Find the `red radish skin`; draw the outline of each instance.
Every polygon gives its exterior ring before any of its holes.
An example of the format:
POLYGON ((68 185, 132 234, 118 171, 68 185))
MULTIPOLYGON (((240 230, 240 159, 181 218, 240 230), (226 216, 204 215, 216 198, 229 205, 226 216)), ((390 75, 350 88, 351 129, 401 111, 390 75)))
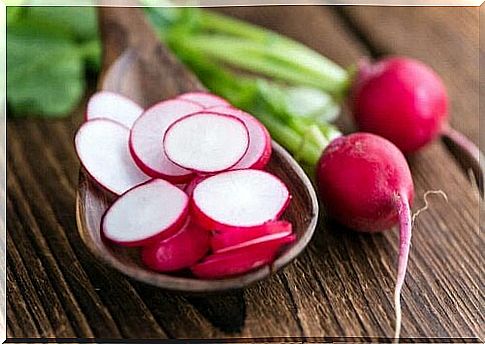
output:
POLYGON ((318 165, 317 173, 320 198, 330 216, 339 222, 353 229, 364 232, 377 232, 389 229, 399 222, 400 238, 398 265, 394 299, 396 315, 396 337, 399 336, 401 321, 400 295, 406 272, 412 231, 410 205, 413 199, 414 193, 413 183, 410 170, 404 157, 397 147, 387 140, 375 135, 367 133, 357 133, 338 138, 331 142, 324 151, 318 165))
POLYGON ((265 242, 222 253, 217 253, 209 256, 200 263, 191 268, 193 274, 198 277, 204 279, 220 279, 242 274, 247 272, 272 263, 283 247, 295 241, 297 236, 291 235, 269 242, 265 242))
POLYGON ((181 118, 173 123, 166 131, 163 141, 163 145, 166 155, 171 162, 183 168, 199 173, 215 173, 230 169, 241 160, 247 151, 249 144, 249 134, 244 122, 236 117, 228 115, 205 112, 199 112, 181 118))
POLYGON ((292 234, 292 224, 286 221, 275 221, 273 222, 269 222, 259 227, 252 228, 241 230, 236 230, 217 232, 212 236, 211 245, 213 252, 220 253, 249 246, 258 243, 269 242, 273 240, 278 240, 292 234))
POLYGON ((265 171, 248 169, 224 172, 207 178, 197 184, 192 194, 191 210, 195 221, 208 230, 217 230, 222 231, 258 227, 268 222, 277 220, 282 214, 290 203, 291 197, 286 186, 280 179, 265 171))
POLYGON ((185 186, 184 190, 187 195, 192 196, 193 191, 198 183, 199 183, 207 177, 203 176, 200 175, 195 177, 185 186))
POLYGON ((188 220, 184 227, 175 234, 168 238, 142 248, 141 253, 142 262, 150 269, 161 272, 170 272, 188 268, 197 263, 208 251, 210 247, 210 233, 191 222, 188 220))
POLYGON ((129 152, 128 147, 129 129, 122 125, 114 121, 107 119, 97 118, 84 123, 78 130, 75 136, 75 149, 81 163, 89 175, 101 186, 113 193, 119 195, 135 186, 145 182, 151 178, 138 169, 129 152))
POLYGON ((247 151, 243 158, 232 168, 234 169, 245 169, 249 168, 254 169, 264 169, 270 159, 272 151, 271 140, 270 134, 261 122, 249 114, 236 108, 225 106, 218 106, 208 109, 211 111, 217 113, 235 116, 236 117, 243 121, 247 128, 249 133, 250 143, 247 151))
POLYGON ((122 246, 135 247, 148 245, 169 237, 178 231, 186 222, 188 215, 188 207, 189 201, 188 197, 183 191, 163 179, 154 179, 127 191, 110 206, 103 216, 101 226, 103 237, 112 242, 122 246))
POLYGON ((373 64, 368 61, 362 61, 359 67, 359 71, 352 92, 352 99, 353 115, 360 131, 369 132, 379 135, 391 141, 405 154, 416 151, 441 134, 446 127, 448 103, 447 92, 441 79, 432 69, 417 60, 401 57, 385 58, 373 64))
POLYGON ((129 145, 130 151, 136 163, 142 171, 155 178, 162 178, 174 183, 186 183, 193 177, 193 173, 174 164, 167 157, 163 148, 163 138, 168 127, 177 120, 189 114, 201 111, 202 107, 196 104, 182 100, 167 100, 159 103, 146 110, 138 119, 133 126, 131 130, 129 145))
POLYGON ((131 128, 136 119, 142 114, 143 108, 132 100, 119 94, 107 91, 101 91, 96 93, 89 99, 85 116, 86 121, 98 118, 110 119, 119 123, 129 128, 131 128))
POLYGON ((211 93, 205 92, 190 92, 181 95, 177 98, 195 103, 205 108, 208 108, 216 106, 230 106, 230 103, 218 96, 211 93))

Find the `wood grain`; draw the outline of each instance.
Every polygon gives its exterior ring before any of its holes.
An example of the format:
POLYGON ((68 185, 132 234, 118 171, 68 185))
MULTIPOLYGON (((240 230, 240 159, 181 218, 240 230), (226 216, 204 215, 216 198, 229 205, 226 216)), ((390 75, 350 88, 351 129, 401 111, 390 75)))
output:
MULTIPOLYGON (((7 324, 10 337, 64 336, 73 331, 76 336, 112 338, 126 337, 193 338, 311 336, 385 336, 391 333, 393 311, 391 301, 398 234, 394 231, 374 236, 353 233, 327 221, 322 221, 308 250, 281 273, 242 292, 218 297, 187 297, 163 291, 131 280, 99 263, 84 247, 76 229, 74 204, 79 166, 72 147, 73 132, 82 120, 83 104, 70 118, 54 121, 38 119, 9 119, 7 126, 7 199, 9 203, 7 229, 9 237, 7 275, 8 310, 7 324), (56 298, 55 312, 60 312, 55 322, 48 318, 47 302, 56 298), (35 290, 37 276, 48 289, 41 292, 35 290), (71 327, 55 327, 68 322, 71 327), (19 253, 19 247, 32 250, 19 253)), ((417 193, 415 210, 423 205, 422 196, 425 190, 441 188, 449 195, 449 204, 438 198, 431 198, 431 208, 420 216, 414 234, 409 271, 403 296, 404 310, 403 335, 407 337, 483 337, 483 265, 480 260, 483 241, 478 221, 483 212, 467 179, 441 142, 437 142, 410 160, 417 193)), ((292 36, 346 65, 369 52, 367 42, 376 36, 368 34, 375 22, 366 21, 359 36, 338 11, 328 7, 293 7, 233 8, 229 12, 292 36)), ((408 20, 456 22, 454 12, 439 13, 440 18, 424 16, 410 7, 408 20)), ((445 78, 463 84, 462 74, 442 69, 445 78)), ((452 34, 467 40, 468 31, 476 30, 464 24, 452 34)), ((468 91, 453 96, 453 102, 474 102, 468 91)), ((424 47, 408 47, 415 56, 436 48, 430 44, 424 47)), ((463 131, 469 134, 476 124, 468 118, 462 118, 463 131)), ((454 48, 451 41, 450 46, 434 56, 445 61, 454 48)), ((389 38, 397 46, 400 35, 389 38)), ((380 8, 382 16, 392 16, 380 8)), ((392 20, 386 20, 386 25, 393 25, 392 20)), ((430 30, 424 23, 421 30, 430 30)), ((382 22, 379 26, 385 32, 382 22)))

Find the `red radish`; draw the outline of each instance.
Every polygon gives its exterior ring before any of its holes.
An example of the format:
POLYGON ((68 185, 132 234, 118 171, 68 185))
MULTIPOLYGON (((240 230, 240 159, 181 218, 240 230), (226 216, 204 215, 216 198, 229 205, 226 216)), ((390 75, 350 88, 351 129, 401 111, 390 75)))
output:
POLYGON ((108 190, 118 195, 133 187, 146 181, 150 178, 138 169, 129 152, 128 147, 129 129, 118 123, 107 119, 93 119, 83 124, 78 130, 75 136, 75 146, 77 154, 82 164, 88 173, 102 186, 108 190))
POLYGON ((352 94, 354 118, 360 130, 374 133, 390 140, 404 153, 411 153, 422 147, 435 138, 448 128, 446 121, 448 102, 446 89, 441 79, 431 68, 416 60, 400 57, 392 57, 370 64, 367 60, 361 63, 352 94))
POLYGON ((189 92, 179 96, 178 99, 181 99, 193 102, 200 105, 205 108, 208 108, 216 106, 230 106, 230 103, 218 96, 211 93, 205 92, 189 92))
POLYGON ((263 169, 270 160, 272 150, 271 143, 271 138, 266 128, 254 117, 247 113, 235 108, 224 106, 219 106, 208 109, 212 112, 229 115, 236 117, 243 121, 248 130, 250 142, 247 152, 244 156, 232 169, 244 169, 248 168, 259 169, 263 169))
POLYGON ((224 115, 204 112, 201 112, 183 117, 172 124, 166 132, 163 142, 166 156, 174 163, 183 168, 202 173, 212 173, 226 170, 238 163, 247 151, 249 144, 249 136, 247 128, 242 121, 233 116, 224 115))
POLYGON ((101 118, 110 119, 124 125, 129 128, 131 128, 134 122, 143 112, 143 108, 132 100, 116 93, 105 91, 101 91, 96 93, 89 99, 84 119, 89 120, 97 118, 101 118))
POLYGON ((175 184, 173 185, 180 189, 184 191, 185 191, 185 190, 187 186, 187 184, 175 184))
POLYGON ((195 220, 205 228, 212 230, 224 230, 257 227, 279 218, 290 202, 290 194, 284 183, 276 177, 265 171, 248 169, 224 172, 207 178, 197 184, 192 195, 192 209, 195 220))
POLYGON ((192 179, 193 173, 174 164, 167 157, 163 148, 163 138, 168 127, 179 119, 189 114, 202 110, 202 107, 193 103, 182 100, 167 100, 159 103, 146 110, 135 123, 131 131, 130 140, 130 151, 137 165, 147 174, 155 178, 162 178, 175 183, 184 183, 192 179))
POLYGON ((195 177, 185 186, 184 190, 187 195, 191 196, 196 185, 206 178, 205 177, 200 175, 195 177))
POLYGON ((188 197, 183 191, 164 180, 159 179, 155 179, 138 186, 126 192, 111 205, 104 215, 101 224, 102 232, 105 238, 120 245, 130 247, 147 245, 170 236, 180 229, 186 221, 188 213, 188 197))
POLYGON ((291 235, 292 231, 292 224, 286 221, 276 221, 272 222, 269 222, 259 227, 250 228, 241 230, 233 230, 220 232, 216 232, 213 236, 211 242, 212 250, 216 253, 220 253, 249 246, 255 244, 265 242, 269 242, 273 240, 278 240, 284 237, 291 235))
POLYGON ((396 337, 400 336, 401 314, 400 295, 406 272, 411 240, 412 226, 410 206, 414 195, 413 183, 410 170, 403 155, 396 146, 384 138, 368 133, 357 133, 338 138, 329 144, 323 153, 318 165, 318 184, 321 200, 329 214, 339 222, 358 231, 369 232, 383 231, 399 223, 400 229, 400 237, 398 267, 394 297, 396 316, 396 337))
POLYGON ((276 256, 282 248, 284 246, 295 241, 296 237, 295 234, 269 242, 265 242, 222 253, 216 253, 206 258, 205 260, 191 268, 194 275, 200 278, 207 279, 218 279, 242 274, 273 262, 276 256))
POLYGON ((190 267, 199 261, 207 252, 210 246, 210 233, 189 221, 187 221, 183 228, 171 237, 142 248, 141 253, 141 259, 146 266, 156 271, 165 272, 175 271, 190 267))

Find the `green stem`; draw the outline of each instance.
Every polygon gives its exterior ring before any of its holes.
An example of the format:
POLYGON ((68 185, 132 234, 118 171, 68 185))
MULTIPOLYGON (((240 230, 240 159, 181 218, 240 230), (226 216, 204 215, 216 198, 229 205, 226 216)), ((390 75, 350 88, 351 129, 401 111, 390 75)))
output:
POLYGON ((320 64, 313 63, 306 52, 302 52, 294 46, 288 47, 282 47, 279 39, 266 43, 243 40, 236 40, 232 37, 217 35, 199 35, 180 35, 179 40, 209 56, 230 64, 234 66, 296 84, 312 86, 338 96, 345 92, 348 83, 347 75, 344 71, 340 73, 326 68, 320 64))
MULTIPOLYGON (((334 62, 304 45, 274 32, 231 17, 226 16, 210 11, 201 11, 199 15, 199 24, 202 29, 211 30, 218 34, 224 34, 244 38, 252 43, 259 43, 269 47, 269 49, 283 57, 288 56, 288 60, 295 62, 300 66, 304 65, 309 67, 315 72, 319 73, 323 76, 338 83, 348 84, 348 76, 346 71, 334 62)), ((233 36, 229 39, 234 40, 233 36)))

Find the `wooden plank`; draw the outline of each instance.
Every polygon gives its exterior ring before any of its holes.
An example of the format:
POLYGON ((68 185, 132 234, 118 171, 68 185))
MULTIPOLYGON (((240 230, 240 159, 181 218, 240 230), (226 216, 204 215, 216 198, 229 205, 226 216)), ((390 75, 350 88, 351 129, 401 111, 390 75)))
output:
MULTIPOLYGON (((483 336, 479 325, 483 318, 479 311, 483 298, 479 297, 481 268, 477 260, 478 247, 484 240, 477 235, 478 221, 478 201, 473 190, 468 186, 466 178, 440 142, 436 142, 410 161, 416 185, 416 209, 423 205, 422 196, 428 189, 443 189, 451 199, 449 204, 433 197, 431 209, 420 216, 414 236, 408 276, 403 296, 404 312, 403 336, 483 336)), ((306 335, 354 336, 359 335, 383 336, 392 334, 393 309, 391 301, 397 245, 397 235, 395 231, 376 236, 361 235, 348 232, 331 223, 322 224, 307 253, 287 269, 285 273, 297 304, 297 312, 306 335)), ((262 7, 229 9, 223 11, 253 22, 261 24, 299 40, 346 66, 360 56, 369 54, 362 42, 353 34, 352 28, 328 7, 262 7)))
MULTIPOLYGON (((69 150, 73 161, 75 161, 74 153, 69 141, 69 145, 50 130, 42 130, 41 121, 30 121, 20 122, 10 121, 9 126, 9 164, 18 176, 19 182, 28 191, 23 196, 30 205, 33 216, 41 225, 42 233, 49 244, 46 252, 36 252, 41 255, 46 254, 54 256, 70 286, 76 294, 76 301, 80 304, 93 327, 93 332, 96 337, 110 337, 122 334, 127 337, 135 337, 143 330, 157 337, 164 337, 163 332, 134 290, 123 277, 101 265, 84 249, 76 231, 74 207, 74 184, 70 184, 63 173, 63 169, 69 168, 72 175, 77 174, 78 165, 67 166, 56 157, 55 150, 60 148, 69 150), (117 318, 115 323, 111 314, 115 314, 117 318), (44 159, 37 159, 40 155, 44 159)), ((11 183, 7 183, 9 190, 13 187, 11 183)), ((82 335, 89 338, 89 332, 82 335)), ((76 180, 72 176, 69 180, 76 180)))

